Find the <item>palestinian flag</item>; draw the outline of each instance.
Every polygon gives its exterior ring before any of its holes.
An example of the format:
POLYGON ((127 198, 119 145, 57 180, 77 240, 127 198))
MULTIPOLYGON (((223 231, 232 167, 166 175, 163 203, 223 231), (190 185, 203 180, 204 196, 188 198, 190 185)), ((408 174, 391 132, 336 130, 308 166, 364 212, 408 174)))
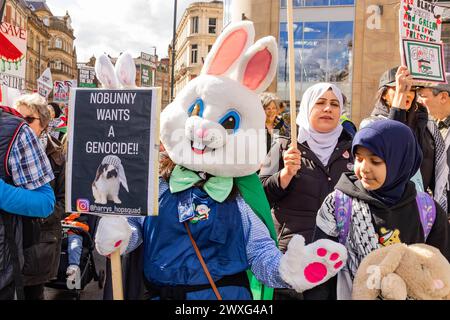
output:
POLYGON ((24 57, 24 54, 12 43, 9 40, 4 34, 0 33, 0 63, 1 61, 0 71, 4 72, 6 69, 6 65, 8 62, 8 69, 11 69, 11 63, 14 63, 17 71, 21 61, 24 57))
POLYGON ((67 118, 65 116, 61 116, 60 119, 61 120, 59 125, 55 128, 55 131, 65 133, 63 134, 67 133, 67 118))

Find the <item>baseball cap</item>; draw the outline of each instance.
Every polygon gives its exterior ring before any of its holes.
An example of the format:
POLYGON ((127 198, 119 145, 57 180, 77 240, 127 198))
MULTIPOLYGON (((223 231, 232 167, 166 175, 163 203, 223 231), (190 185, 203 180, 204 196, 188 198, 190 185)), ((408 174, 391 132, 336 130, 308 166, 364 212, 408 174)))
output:
POLYGON ((388 87, 396 86, 396 74, 399 67, 400 66, 396 66, 396 67, 390 69, 384 72, 381 76, 379 80, 379 88, 381 88, 385 86, 390 86, 388 87))

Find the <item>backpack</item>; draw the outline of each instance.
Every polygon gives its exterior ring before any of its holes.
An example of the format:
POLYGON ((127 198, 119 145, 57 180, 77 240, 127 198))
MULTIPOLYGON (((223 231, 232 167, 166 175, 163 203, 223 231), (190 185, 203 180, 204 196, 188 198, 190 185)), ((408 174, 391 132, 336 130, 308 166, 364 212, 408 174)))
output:
MULTIPOLYGON (((24 217, 21 217, 22 221, 23 229, 23 248, 25 249, 31 246, 39 243, 42 219, 40 218, 34 218, 22 216, 24 217)), ((0 109, 0 121, 1 119, 1 113, 4 112, 8 113, 19 118, 22 118, 22 115, 12 108, 1 106, 0 109)), ((15 130, 15 133, 8 144, 8 145, 12 145, 18 134, 19 130, 15 130)), ((12 182, 11 177, 7 176, 5 181, 10 183, 12 182)), ((8 156, 8 152, 5 156, 5 161, 8 156)))
MULTIPOLYGON (((335 216, 337 227, 339 233, 338 238, 341 244, 345 245, 349 231, 352 212, 352 198, 336 188, 335 193, 335 216)), ((416 198, 419 211, 421 224, 423 228, 425 243, 430 233, 436 217, 436 207, 433 198, 428 194, 424 192, 418 192, 416 198)))

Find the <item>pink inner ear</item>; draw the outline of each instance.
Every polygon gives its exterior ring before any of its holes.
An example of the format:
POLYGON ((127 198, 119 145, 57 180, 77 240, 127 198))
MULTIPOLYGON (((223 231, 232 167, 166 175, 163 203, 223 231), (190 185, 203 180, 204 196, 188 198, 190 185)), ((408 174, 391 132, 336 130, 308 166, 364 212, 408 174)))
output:
POLYGON ((252 90, 256 90, 266 78, 269 72, 272 60, 272 54, 267 48, 258 52, 252 57, 248 63, 244 74, 243 83, 245 86, 252 90))
POLYGON ((248 35, 246 31, 242 29, 239 29, 230 34, 223 42, 216 54, 208 70, 207 74, 212 75, 221 75, 225 73, 240 56, 244 49, 246 44, 248 35))

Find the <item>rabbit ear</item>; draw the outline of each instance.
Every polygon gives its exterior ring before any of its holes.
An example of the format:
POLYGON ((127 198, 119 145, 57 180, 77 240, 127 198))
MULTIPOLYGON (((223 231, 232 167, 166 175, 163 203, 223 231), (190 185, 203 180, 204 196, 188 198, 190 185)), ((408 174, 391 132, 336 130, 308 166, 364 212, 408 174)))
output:
POLYGON ((214 44, 210 52, 206 58, 201 74, 214 75, 218 76, 228 74, 239 61, 240 58, 253 43, 255 34, 253 23, 249 21, 243 21, 229 26, 223 31, 214 44))
POLYGON ((249 89, 259 94, 260 93, 266 90, 272 81, 276 73, 277 69, 278 55, 277 44, 275 38, 271 36, 258 40, 254 45, 249 48, 241 62, 238 70, 237 81, 238 81, 249 89))
POLYGON ((136 88, 136 81, 135 83, 136 76, 136 68, 134 60, 132 56, 129 52, 125 52, 118 58, 115 67, 115 73, 117 78, 119 82, 123 88, 136 88))
POLYGON ((111 89, 117 89, 119 84, 115 75, 114 68, 108 56, 103 54, 96 60, 95 67, 96 76, 104 88, 111 89))

